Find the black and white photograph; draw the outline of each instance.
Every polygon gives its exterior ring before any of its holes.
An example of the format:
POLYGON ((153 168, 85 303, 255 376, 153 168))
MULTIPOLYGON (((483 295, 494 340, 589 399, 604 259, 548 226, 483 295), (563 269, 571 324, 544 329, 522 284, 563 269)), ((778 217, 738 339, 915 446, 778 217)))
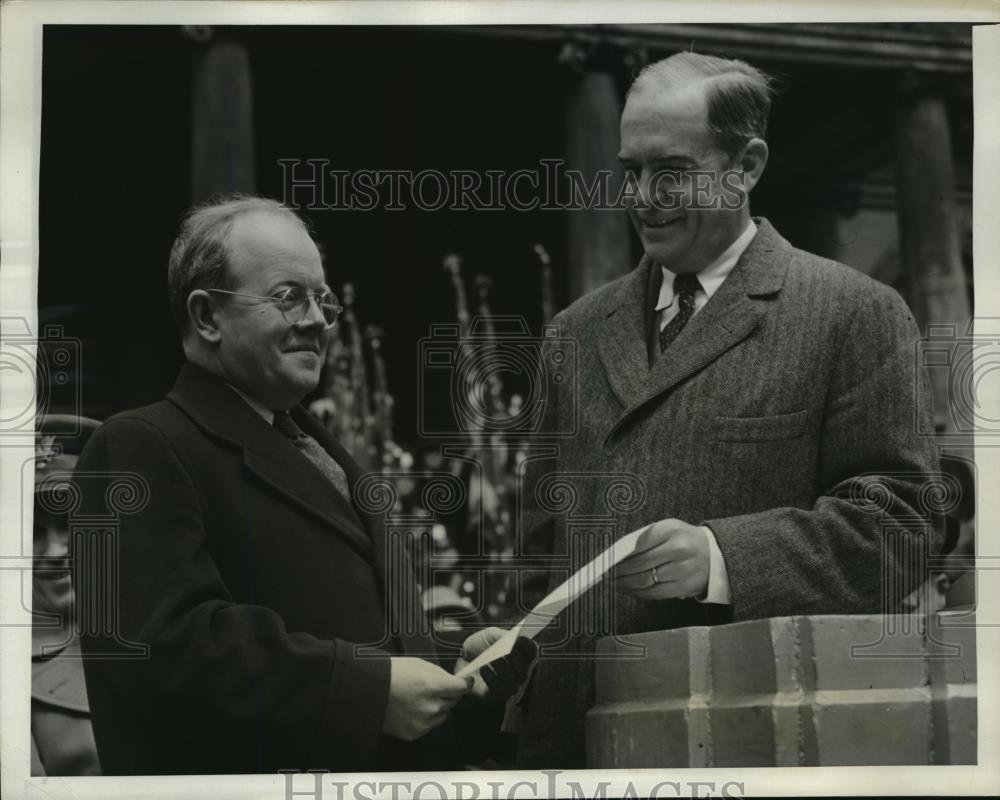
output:
POLYGON ((97 3, 4 3, 0 161, 0 444, 3 526, 1 769, 8 797, 464 797, 719 797, 997 793, 993 593, 999 312, 996 273, 998 13, 987 5, 873 16, 752 14, 752 5, 675 14, 665 2, 618 14, 600 4, 545 14, 502 3, 97 3))

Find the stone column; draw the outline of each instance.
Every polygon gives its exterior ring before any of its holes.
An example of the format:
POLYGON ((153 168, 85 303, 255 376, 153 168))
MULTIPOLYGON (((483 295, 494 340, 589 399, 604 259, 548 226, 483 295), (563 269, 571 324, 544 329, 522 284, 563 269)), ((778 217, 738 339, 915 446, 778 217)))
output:
MULTIPOLYGON (((194 75, 192 119, 192 202, 206 201, 212 194, 237 192, 254 193, 255 184, 252 86, 248 53, 243 45, 230 41, 211 40, 207 43, 196 64, 194 75)), ((211 29, 198 28, 188 32, 197 42, 212 38, 211 29)))
MULTIPOLYGON (((896 112, 895 138, 897 191, 901 258, 907 284, 908 300, 922 332, 929 326, 953 325, 958 336, 965 335, 971 311, 961 259, 951 139, 945 98, 909 77, 904 79, 896 112)), ((938 426, 955 430, 949 412, 952 403, 949 370, 930 370, 935 404, 935 420, 938 426)))
MULTIPOLYGON (((613 201, 622 180, 616 156, 619 145, 619 122, 621 99, 614 74, 589 53, 569 42, 559 56, 569 80, 564 102, 566 165, 568 170, 577 170, 589 187, 601 170, 613 170, 615 177, 610 183, 613 201)), ((629 271, 634 267, 630 243, 630 224, 624 210, 575 209, 568 211, 569 292, 571 301, 629 271)))

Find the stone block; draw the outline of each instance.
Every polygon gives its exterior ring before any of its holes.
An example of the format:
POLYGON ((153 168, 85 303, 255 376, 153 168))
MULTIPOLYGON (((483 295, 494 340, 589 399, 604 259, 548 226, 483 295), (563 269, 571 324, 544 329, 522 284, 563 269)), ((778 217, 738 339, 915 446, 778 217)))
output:
POLYGON ((589 711, 586 718, 587 764, 593 768, 709 767, 707 714, 703 704, 700 709, 693 707, 683 698, 657 702, 649 701, 600 705, 589 711))
POLYGON ((929 618, 891 616, 817 616, 759 620, 723 626, 646 633, 602 641, 597 649, 597 704, 587 715, 588 766, 603 768, 852 765, 971 764, 976 758, 975 630, 968 617, 958 620, 945 616, 929 618), (614 657, 634 651, 635 643, 646 647, 643 659, 614 657))
POLYGON ((635 768, 659 766, 709 766, 707 699, 709 670, 709 628, 697 627, 603 639, 598 643, 596 669, 596 704, 586 717, 588 751, 587 762, 595 767, 617 765, 635 768), (637 644, 645 648, 645 657, 637 660, 632 655, 637 644))
POLYGON ((813 730, 811 737, 815 750, 806 754, 802 761, 809 765, 833 766, 840 765, 931 764, 929 733, 931 721, 930 696, 926 688, 906 689, 884 689, 821 691, 803 698, 810 707, 813 730))
POLYGON ((946 611, 930 618, 927 635, 932 699, 932 719, 934 764, 977 764, 976 642, 975 613, 971 612, 952 613, 946 611))
POLYGON ((596 700, 598 704, 618 701, 657 700, 669 697, 687 698, 691 695, 708 691, 709 628, 697 627, 605 638, 598 643, 595 666, 596 674, 596 700), (638 659, 634 653, 637 645, 645 650, 645 655, 638 659))
POLYGON ((925 656, 923 632, 916 617, 874 616, 815 616, 799 618, 799 638, 805 670, 803 676, 805 685, 819 690, 882 689, 918 687, 927 684, 927 665, 925 656))
POLYGON ((791 618, 774 618, 711 628, 711 685, 709 712, 712 760, 715 766, 784 766, 797 764, 798 756, 798 726, 797 709, 801 688, 799 680, 795 620, 791 618))

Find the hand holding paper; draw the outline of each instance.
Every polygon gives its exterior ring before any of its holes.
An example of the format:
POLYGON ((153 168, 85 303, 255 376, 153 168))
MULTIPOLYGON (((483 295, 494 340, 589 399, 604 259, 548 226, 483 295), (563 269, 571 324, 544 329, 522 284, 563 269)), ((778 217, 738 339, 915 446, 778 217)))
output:
POLYGON ((703 596, 707 588, 710 571, 709 539, 705 529, 676 519, 666 519, 649 526, 638 541, 635 554, 622 561, 615 569, 616 583, 618 588, 639 599, 654 600, 703 596))
POLYGON ((598 582, 621 561, 639 551, 641 535, 654 526, 646 526, 624 536, 575 573, 543 599, 526 617, 490 645, 469 663, 461 666, 456 674, 459 678, 473 675, 486 665, 511 654, 518 637, 532 639, 564 609, 598 582))
POLYGON ((470 681, 460 679, 426 660, 414 657, 392 657, 390 661, 390 683, 382 730, 385 734, 407 741, 412 741, 424 735, 444 722, 450 710, 470 689, 470 681))
MULTIPOLYGON (((531 639, 521 636, 514 640, 510 654, 483 666, 473 677, 474 681, 471 693, 477 698, 494 702, 503 702, 518 691, 529 675, 530 669, 538 653, 538 647, 531 639)), ((504 629, 497 627, 490 627, 477 632, 468 637, 463 644, 463 654, 456 664, 455 672, 459 675, 464 667, 507 633, 504 629)))

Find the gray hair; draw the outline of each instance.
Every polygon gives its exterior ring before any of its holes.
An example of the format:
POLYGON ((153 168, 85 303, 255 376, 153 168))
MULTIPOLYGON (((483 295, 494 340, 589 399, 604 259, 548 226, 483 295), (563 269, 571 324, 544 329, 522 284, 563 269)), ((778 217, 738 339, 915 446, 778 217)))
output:
POLYGON ((647 66, 638 75, 629 90, 628 95, 645 89, 652 85, 665 86, 706 81, 706 97, 708 108, 708 126, 718 148, 731 158, 736 157, 745 144, 752 139, 765 137, 772 98, 775 94, 773 79, 760 70, 740 60, 723 58, 689 52, 681 52, 647 66))
POLYGON ((227 268, 229 257, 228 239, 233 223, 238 216, 248 213, 262 211, 285 214, 294 219, 308 232, 308 227, 293 211, 275 200, 249 195, 234 194, 218 197, 190 209, 182 222, 170 252, 167 277, 168 298, 172 313, 182 334, 186 334, 189 322, 186 302, 192 291, 229 288, 230 280, 227 268))

